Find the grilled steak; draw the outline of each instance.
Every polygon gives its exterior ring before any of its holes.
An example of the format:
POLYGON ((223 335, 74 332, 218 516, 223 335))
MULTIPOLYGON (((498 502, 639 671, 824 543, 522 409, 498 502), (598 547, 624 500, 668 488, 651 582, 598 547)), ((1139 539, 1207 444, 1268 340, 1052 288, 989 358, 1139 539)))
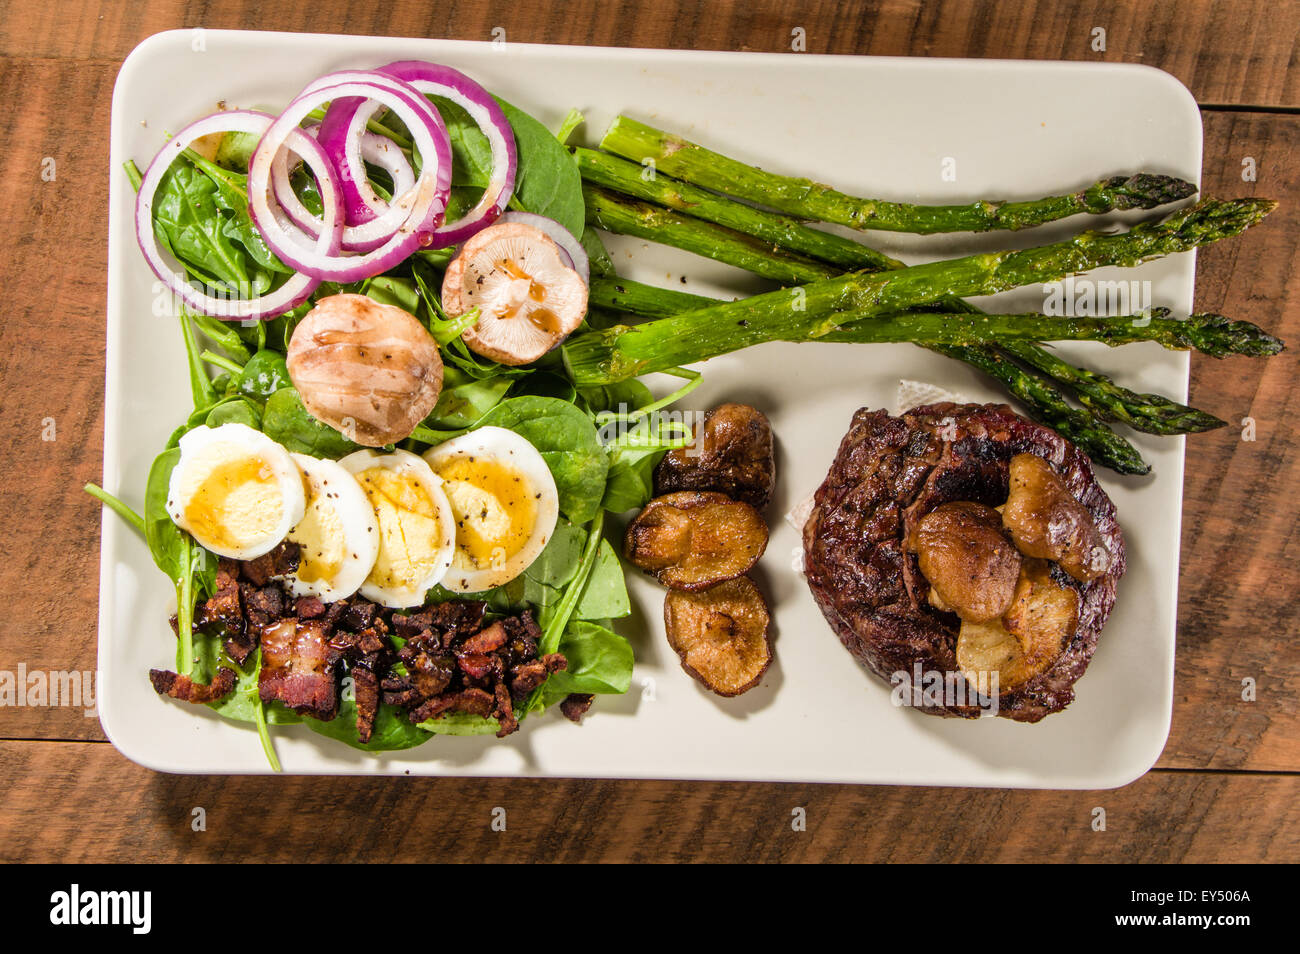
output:
MULTIPOLYGON (((1113 504, 1097 482, 1089 459, 1061 435, 1017 415, 1008 406, 943 403, 918 407, 896 418, 883 411, 858 410, 814 502, 814 508, 804 528, 805 569, 812 594, 836 634, 860 664, 887 681, 900 672, 912 677, 919 662, 922 672, 957 673, 956 644, 960 619, 929 604, 929 585, 904 541, 920 519, 940 504, 965 500, 996 507, 1007 500, 1009 461, 1014 454, 1032 453, 1047 461, 1093 518, 1113 559, 1105 574, 1084 584, 1053 567, 1053 575, 1079 592, 1079 625, 1058 659, 1042 673, 998 697, 998 716, 1031 723, 1066 707, 1074 698, 1073 684, 1084 673, 1114 602, 1117 584, 1125 569, 1125 549, 1113 504)), ((978 706, 943 703, 919 707, 931 714, 971 718, 981 714, 978 706)))

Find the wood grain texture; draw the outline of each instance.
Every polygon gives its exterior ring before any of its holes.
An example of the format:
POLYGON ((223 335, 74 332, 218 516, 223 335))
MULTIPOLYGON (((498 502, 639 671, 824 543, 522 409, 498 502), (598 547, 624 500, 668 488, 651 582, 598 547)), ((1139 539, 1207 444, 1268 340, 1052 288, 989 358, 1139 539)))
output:
POLYGON ((899 862, 1199 862, 1223 860, 1291 862, 1300 848, 1300 777, 1155 771, 1122 791, 1041 793, 986 790, 658 782, 319 778, 212 778, 155 774, 128 762, 107 744, 0 742, 0 773, 12 781, 0 806, 0 861, 325 862, 361 858, 399 862, 490 861, 722 862, 888 861, 899 862), (505 832, 490 828, 496 808, 505 809, 505 832), (806 831, 792 830, 795 808, 805 809, 806 831), (1106 831, 1092 830, 1096 808, 1105 809, 1106 831), (202 808, 207 831, 192 831, 195 808, 202 808), (257 824, 250 823, 250 806, 256 806, 257 824))
MULTIPOLYGON (((1115 793, 1038 793, 804 786, 562 781, 184 778, 154 775, 127 762, 103 742, 1 742, 0 859, 325 860, 354 857, 368 845, 376 858, 542 860, 1240 860, 1295 857, 1297 777, 1280 773, 1300 772, 1300 631, 1294 595, 1299 589, 1296 350, 1267 361, 1193 359, 1192 400, 1239 426, 1189 439, 1174 722, 1160 766, 1208 771, 1159 771, 1115 793), (239 833, 249 803, 285 804, 275 818, 296 836, 268 846, 239 833), (491 833, 486 812, 497 804, 509 811, 509 833, 491 833), (407 841, 390 821, 394 812, 426 820, 407 841), (208 809, 209 833, 190 833, 189 810, 197 804, 208 809), (808 808, 809 831, 790 832, 790 809, 808 808), (1090 831, 1091 808, 1107 807, 1109 832, 1090 831), (1246 676, 1258 682, 1256 702, 1240 699, 1246 676), (1244 417, 1254 418, 1256 441, 1240 439, 1244 417), (1024 832, 1008 844, 999 832, 1024 832)), ((120 61, 141 38, 163 29, 195 26, 486 38, 501 25, 511 41, 787 51, 792 26, 804 27, 810 52, 1098 59, 1150 63, 1174 72, 1206 103, 1300 106, 1294 47, 1300 11, 1297 3, 812 3, 793 14, 777 3, 516 3, 262 4, 144 0, 135 4, 0 5, 0 96, 24 106, 12 114, 6 150, 0 151, 0 202, 11 212, 0 235, 7 304, 0 326, 0 574, 0 669, 94 669, 99 509, 79 488, 100 473, 108 117, 112 86, 120 61), (1093 25, 1108 29, 1105 55, 1087 49, 1093 25), (54 181, 41 178, 46 157, 55 162, 54 181)), ((1205 114, 1207 192, 1269 195, 1285 203, 1263 228, 1200 254, 1196 306, 1256 321, 1294 343, 1300 342, 1295 236, 1300 233, 1300 116, 1213 110, 1205 114), (1256 159, 1258 182, 1240 181, 1244 156, 1256 159)), ((0 708, 0 739, 103 739, 98 722, 69 709, 0 708)))
POLYGON ((1016 4, 986 0, 884 0, 880 2, 812 2, 793 5, 782 0, 684 0, 643 4, 626 0, 502 0, 433 4, 418 0, 394 0, 384 4, 324 3, 313 0, 206 2, 162 0, 116 3, 61 0, 36 7, 15 2, 0 7, 0 56, 122 59, 136 43, 152 33, 171 28, 248 29, 487 40, 503 28, 507 41, 649 47, 791 52, 794 28, 802 28, 807 52, 820 53, 1054 59, 1143 63, 1163 68, 1180 78, 1203 103, 1300 106, 1300 72, 1296 63, 1296 38, 1300 31, 1300 4, 1293 0, 1128 0, 1033 0, 1016 4), (1094 50, 1094 29, 1105 29, 1105 51, 1094 50))
POLYGON ((1270 196, 1284 203, 1264 225, 1238 239, 1199 251, 1196 308, 1251 320, 1287 341, 1291 349, 1269 360, 1192 358, 1191 401, 1228 421, 1229 427, 1189 438, 1185 484, 1174 718, 1169 742, 1159 765, 1186 767, 1300 769, 1300 606, 1295 598, 1300 589, 1300 445, 1296 423, 1300 418, 1300 389, 1296 389, 1300 335, 1300 296, 1294 286, 1300 267, 1296 241, 1300 225, 1300 116, 1206 112, 1203 190, 1209 194, 1270 196), (1257 182, 1242 182, 1243 158, 1254 158, 1257 182), (1256 680, 1256 702, 1242 701, 1243 678, 1256 680), (1247 417, 1253 422, 1255 440, 1247 441, 1247 417))

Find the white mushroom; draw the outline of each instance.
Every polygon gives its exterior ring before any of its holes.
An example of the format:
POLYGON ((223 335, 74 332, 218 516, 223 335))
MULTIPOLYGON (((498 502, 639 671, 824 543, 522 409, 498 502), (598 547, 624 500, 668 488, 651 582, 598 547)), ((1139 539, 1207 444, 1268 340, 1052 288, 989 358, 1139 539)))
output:
POLYGON ((474 352, 507 365, 522 365, 539 359, 581 324, 587 308, 587 286, 556 243, 538 228, 522 223, 505 221, 483 230, 466 242, 458 256, 448 266, 442 287, 443 307, 450 317, 461 315, 476 307, 480 309, 479 321, 461 337, 474 352))
POLYGON ((287 351, 287 368, 307 410, 317 419, 339 430, 353 442, 376 448, 405 439, 435 406, 442 387, 443 366, 436 342, 416 317, 396 306, 383 305, 363 295, 340 294, 322 298, 295 329, 287 351))

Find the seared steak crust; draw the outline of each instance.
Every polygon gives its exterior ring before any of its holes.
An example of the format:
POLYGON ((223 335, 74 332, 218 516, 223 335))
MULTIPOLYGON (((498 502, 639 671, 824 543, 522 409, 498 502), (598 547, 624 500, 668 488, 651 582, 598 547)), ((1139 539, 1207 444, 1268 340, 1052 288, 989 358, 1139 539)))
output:
MULTIPOLYGON (((1078 582, 1053 565, 1053 575, 1080 594, 1080 621, 1063 654, 1045 672, 998 698, 998 716, 1031 723, 1066 707, 1074 698, 1073 684, 1085 671, 1114 602, 1117 584, 1126 567, 1124 542, 1112 502, 1097 482, 1089 459, 1065 438, 1014 413, 1008 406, 942 403, 918 407, 896 418, 883 411, 858 410, 804 526, 805 570, 813 596, 836 634, 858 662, 888 682, 897 671, 913 675, 917 662, 924 672, 956 673, 957 616, 934 609, 928 601, 929 585, 904 542, 916 522, 940 504, 964 499, 996 507, 1007 499, 1009 460, 1017 453, 1033 453, 1048 462, 1073 494, 1090 512, 1113 558, 1108 572, 1090 583, 1078 582)), ((981 714, 976 706, 920 706, 930 714, 972 718, 981 714)))

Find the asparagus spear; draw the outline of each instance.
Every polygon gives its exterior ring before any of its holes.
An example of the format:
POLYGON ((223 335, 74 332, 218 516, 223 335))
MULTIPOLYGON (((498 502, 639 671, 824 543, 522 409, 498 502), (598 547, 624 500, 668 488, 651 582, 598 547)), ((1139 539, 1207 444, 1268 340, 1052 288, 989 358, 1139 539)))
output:
MULTIPOLYGON (((1150 471, 1134 447, 1103 423, 1071 408, 1057 391, 1045 381, 997 353, 995 349, 978 346, 930 345, 930 350, 967 363, 1002 382, 1006 388, 1024 404, 1034 418, 1057 429, 1079 446, 1096 462, 1122 473, 1140 474, 1150 471)), ((610 292, 619 294, 618 304, 625 309, 641 315, 670 315, 684 299, 692 299, 694 309, 717 303, 714 299, 661 289, 619 278, 610 292)), ((566 346, 566 358, 581 361, 576 349, 584 346, 581 338, 574 338, 566 346)), ((958 299, 956 305, 965 306, 965 314, 980 312, 958 299)), ((593 282, 592 295, 601 295, 599 283, 593 282)))
POLYGON ((610 309, 644 317, 666 317, 719 303, 717 300, 681 291, 660 288, 620 277, 604 278, 593 276, 589 287, 588 306, 610 309))
POLYGON ((849 238, 811 228, 790 217, 755 208, 666 176, 648 175, 643 167, 622 158, 588 149, 576 148, 573 153, 583 179, 591 183, 668 208, 686 215, 753 236, 767 243, 837 266, 839 271, 874 270, 902 267, 901 262, 849 238))
MULTIPOLYGON (((1069 388, 1100 420, 1125 421, 1142 430, 1173 434, 1186 432, 1185 426, 1200 429, 1221 424, 1217 418, 1158 395, 1142 395, 1122 387, 1103 375, 1073 366, 1030 341, 1016 341, 1013 350, 1010 344, 1003 348, 1004 357, 1013 356, 1027 363, 1039 373, 1069 388)), ((635 313, 662 316, 680 313, 690 304, 690 297, 677 292, 678 300, 666 302, 661 294, 644 294, 645 285, 638 290, 635 283, 623 283, 625 290, 608 302, 610 306, 635 313)), ((709 236, 701 235, 694 246, 711 248, 714 258, 746 268, 756 254, 752 246, 743 248, 743 257, 738 257, 724 245, 711 243, 709 236)), ((947 296, 939 301, 938 309, 969 314, 981 312, 958 297, 947 296)), ((679 235, 691 232, 694 227, 689 221, 680 220, 676 226, 679 235)), ((962 347, 954 344, 945 354, 962 359, 962 347)), ((639 233, 649 239, 663 239, 651 228, 646 228, 639 233)), ((903 264, 882 255, 887 268, 903 268, 903 264)), ((717 204, 728 203, 744 209, 750 208, 723 197, 716 197, 717 204)), ((745 218, 733 214, 732 220, 740 224, 745 218)), ((694 302, 701 308, 706 300, 694 302)), ((1207 339, 1207 353, 1213 353, 1207 339)))
POLYGON ((740 267, 763 277, 788 284, 797 284, 839 275, 842 269, 780 250, 751 236, 696 219, 585 183, 583 189, 589 223, 608 231, 647 239, 740 267))
POLYGON ((858 228, 925 234, 1027 228, 1081 213, 1103 214, 1116 210, 1149 209, 1194 195, 1195 185, 1173 177, 1143 173, 1102 179, 1080 192, 1030 201, 1008 202, 977 201, 966 205, 928 206, 854 197, 807 179, 773 174, 719 154, 697 144, 621 115, 614 121, 599 144, 602 149, 641 164, 654 163, 656 171, 724 194, 742 196, 761 194, 765 205, 790 215, 858 228))
POLYGON ((1086 232, 1065 241, 1026 250, 980 254, 874 274, 856 273, 708 307, 632 327, 621 326, 572 339, 565 349, 566 361, 578 386, 593 386, 695 362, 764 341, 822 338, 850 320, 903 311, 943 298, 991 294, 1017 286, 1059 280, 1066 275, 1108 265, 1133 266, 1157 257, 1187 250, 1238 233, 1256 223, 1276 205, 1265 199, 1209 200, 1174 213, 1159 223, 1144 223, 1119 234, 1086 232))
MULTIPOLYGON (((1226 426, 1226 422, 1206 412, 1177 403, 1161 395, 1150 393, 1139 394, 1116 384, 1105 375, 1071 365, 1049 350, 1042 348, 1021 348, 1021 342, 1009 342, 1004 345, 1005 351, 1034 368, 1049 374, 1055 379, 1068 381, 1077 400, 1098 419, 1122 422, 1139 431, 1158 434, 1196 433, 1226 426)), ((1220 316, 1191 316, 1216 318, 1220 316)))
POLYGON ((984 347, 957 348, 934 344, 930 349, 969 364, 1002 383, 1010 393, 1032 409, 1035 419, 1051 427, 1079 447, 1089 458, 1122 474, 1139 475, 1149 473, 1151 468, 1128 441, 1089 415, 1070 406, 1055 389, 1042 379, 1026 372, 992 349, 984 347))

